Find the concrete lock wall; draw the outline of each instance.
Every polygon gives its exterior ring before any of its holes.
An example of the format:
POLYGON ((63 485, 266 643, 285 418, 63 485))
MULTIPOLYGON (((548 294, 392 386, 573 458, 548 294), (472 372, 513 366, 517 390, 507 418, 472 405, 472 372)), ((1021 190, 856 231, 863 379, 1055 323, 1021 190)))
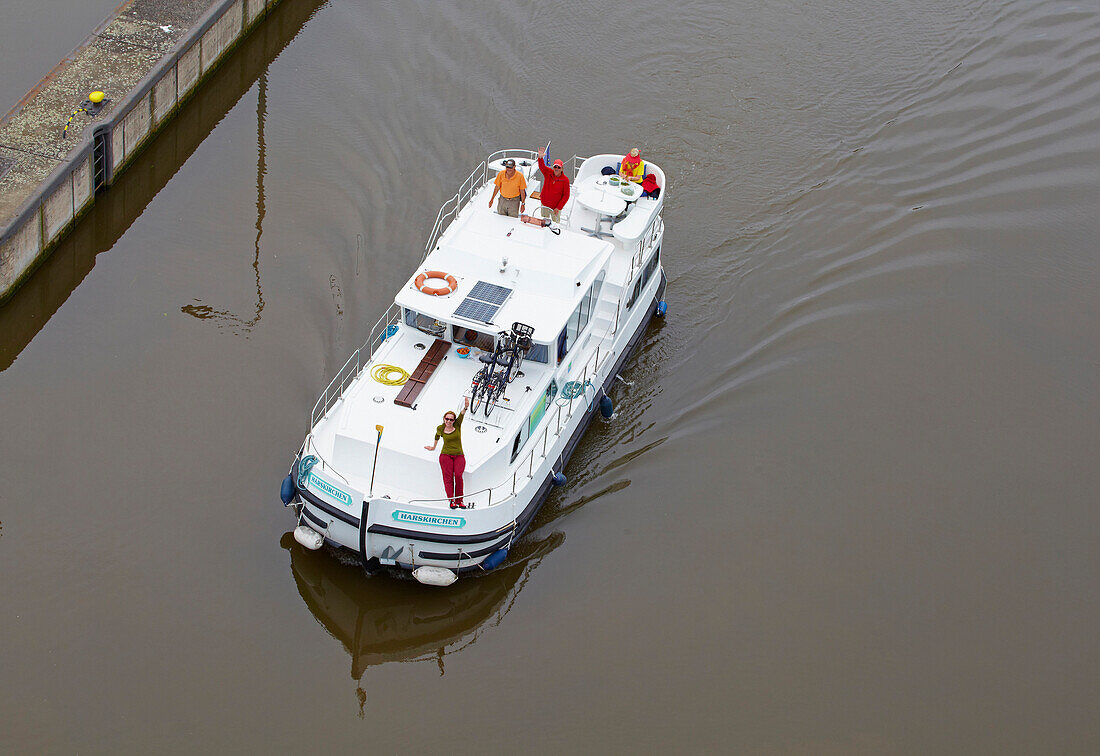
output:
POLYGON ((78 217, 94 203, 96 174, 95 135, 101 133, 101 188, 111 185, 132 160, 240 40, 254 28, 280 0, 217 0, 188 31, 118 103, 109 117, 87 128, 80 146, 72 151, 21 207, 9 224, 0 229, 0 303, 4 302, 72 227, 78 217))

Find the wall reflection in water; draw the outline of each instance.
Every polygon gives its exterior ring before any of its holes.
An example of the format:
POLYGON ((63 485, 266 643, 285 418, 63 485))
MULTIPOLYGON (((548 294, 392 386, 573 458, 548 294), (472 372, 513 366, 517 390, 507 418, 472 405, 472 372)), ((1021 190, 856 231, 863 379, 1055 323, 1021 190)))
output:
POLYGON ((260 259, 260 244, 263 232, 263 222, 266 215, 266 198, 264 188, 264 178, 267 172, 266 147, 264 128, 267 112, 267 74, 266 69, 259 78, 257 105, 257 197, 256 201, 257 213, 255 226, 256 232, 252 265, 255 279, 256 299, 253 316, 247 319, 238 316, 227 310, 216 309, 197 300, 192 304, 183 305, 180 309, 184 313, 203 320, 212 320, 217 323, 219 328, 228 327, 236 333, 248 333, 257 325, 261 318, 265 304, 263 296, 259 263, 260 259))
POLYGON ((543 537, 530 533, 514 545, 506 563, 492 572, 465 576, 446 589, 422 586, 404 572, 366 576, 356 557, 345 560, 327 547, 313 553, 299 545, 288 532, 279 544, 289 552, 292 574, 299 592, 311 613, 344 647, 351 658, 351 677, 356 681, 361 713, 367 695, 359 684, 367 668, 389 662, 425 662, 437 664, 441 677, 445 672, 445 657, 475 644, 482 634, 502 621, 541 559, 564 541, 564 533, 553 532, 543 537))
MULTIPOLYGON (((298 0, 282 4, 240 45, 108 191, 98 196, 93 206, 34 273, 0 309, 0 372, 8 367, 92 270, 97 255, 111 248, 221 120, 251 87, 326 0, 298 0)), ((263 216, 263 204, 258 204, 256 258, 253 265, 259 290, 258 248, 263 216)), ((267 104, 261 102, 260 129, 267 104)), ((258 172, 267 172, 261 154, 258 172)), ((260 293, 255 320, 263 308, 260 293)), ((262 203, 262 185, 258 187, 262 203)))

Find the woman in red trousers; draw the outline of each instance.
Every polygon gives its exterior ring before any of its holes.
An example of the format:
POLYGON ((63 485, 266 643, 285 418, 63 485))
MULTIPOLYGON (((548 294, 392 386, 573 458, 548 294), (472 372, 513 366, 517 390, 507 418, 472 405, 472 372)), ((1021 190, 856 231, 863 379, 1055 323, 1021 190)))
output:
POLYGON ((465 460, 461 443, 461 425, 465 412, 469 405, 469 397, 464 399, 464 407, 457 417, 453 411, 447 411, 444 416, 442 425, 437 426, 433 445, 423 447, 430 451, 434 451, 440 439, 444 440, 439 460, 442 472, 445 491, 450 502, 450 508, 466 508, 462 500, 463 494, 463 475, 465 467, 465 460))

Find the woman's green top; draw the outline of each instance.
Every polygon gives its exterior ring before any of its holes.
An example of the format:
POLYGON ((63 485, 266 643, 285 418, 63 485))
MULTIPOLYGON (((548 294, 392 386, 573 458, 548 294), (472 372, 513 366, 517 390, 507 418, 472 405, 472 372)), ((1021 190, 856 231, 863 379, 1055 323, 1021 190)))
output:
POLYGON ((443 438, 443 446, 440 454, 455 455, 463 455, 461 440, 461 425, 464 415, 464 410, 458 414, 454 423, 454 430, 451 434, 444 433, 444 425, 437 426, 435 437, 436 440, 443 438))

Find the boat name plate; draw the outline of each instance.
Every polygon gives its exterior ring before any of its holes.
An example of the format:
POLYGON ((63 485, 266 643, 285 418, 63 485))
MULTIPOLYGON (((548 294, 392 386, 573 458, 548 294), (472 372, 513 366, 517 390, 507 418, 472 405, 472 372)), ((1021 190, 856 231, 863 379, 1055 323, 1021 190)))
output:
POLYGON ((348 507, 352 506, 352 498, 350 495, 313 474, 311 472, 307 480, 307 488, 311 486, 320 492, 325 494, 348 507))
POLYGON ((400 510, 396 510, 391 514, 394 520, 401 522, 424 525, 453 528, 461 528, 465 526, 466 522, 465 518, 452 516, 412 512, 400 510))

